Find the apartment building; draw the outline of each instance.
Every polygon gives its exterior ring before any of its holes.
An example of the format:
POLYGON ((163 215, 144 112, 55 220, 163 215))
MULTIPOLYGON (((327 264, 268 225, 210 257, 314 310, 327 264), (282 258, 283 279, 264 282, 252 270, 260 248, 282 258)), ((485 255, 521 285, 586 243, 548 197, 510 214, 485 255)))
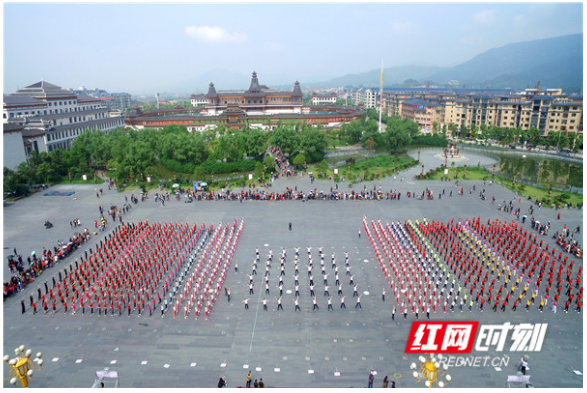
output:
POLYGON ((582 96, 567 96, 559 89, 550 89, 543 91, 532 89, 521 91, 488 91, 484 92, 443 90, 430 91, 426 89, 385 90, 382 99, 383 112, 390 116, 400 116, 410 118, 425 127, 430 123, 436 121, 440 126, 454 124, 460 127, 470 128, 474 126, 479 127, 484 124, 488 127, 517 128, 528 129, 535 126, 544 136, 550 132, 583 132, 583 117, 582 96))

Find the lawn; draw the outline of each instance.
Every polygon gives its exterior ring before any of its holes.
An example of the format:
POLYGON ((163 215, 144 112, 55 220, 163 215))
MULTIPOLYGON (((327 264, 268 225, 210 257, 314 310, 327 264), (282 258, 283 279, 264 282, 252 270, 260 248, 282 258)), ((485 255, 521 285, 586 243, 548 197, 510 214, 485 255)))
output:
POLYGON ((341 177, 345 178, 344 182, 357 183, 357 175, 363 180, 373 180, 393 175, 394 172, 400 171, 412 166, 417 165, 417 162, 405 154, 401 154, 397 156, 382 155, 369 158, 356 162, 350 162, 345 165, 341 165, 334 169, 328 168, 321 164, 317 164, 308 168, 308 172, 312 172, 317 179, 327 179, 331 176, 336 181, 342 181, 341 177), (338 171, 338 176, 333 172, 336 168, 338 171))
MULTIPOLYGON (((545 207, 548 200, 549 189, 517 183, 514 188, 512 180, 495 175, 496 182, 501 184, 508 189, 514 190, 526 198, 529 196, 534 200, 542 200, 545 207)), ((464 168, 462 167, 449 168, 449 177, 454 180, 458 168, 458 178, 469 180, 491 180, 492 174, 484 169, 476 167, 468 167, 466 171, 466 177, 464 177, 464 168)), ((558 202, 556 199, 562 195, 568 196, 565 203, 571 203, 574 207, 579 203, 583 204, 583 195, 579 194, 553 190, 551 196, 551 207, 555 207, 554 204, 558 202)), ((423 174, 426 176, 418 180, 440 180, 445 177, 444 172, 441 167, 423 174)))

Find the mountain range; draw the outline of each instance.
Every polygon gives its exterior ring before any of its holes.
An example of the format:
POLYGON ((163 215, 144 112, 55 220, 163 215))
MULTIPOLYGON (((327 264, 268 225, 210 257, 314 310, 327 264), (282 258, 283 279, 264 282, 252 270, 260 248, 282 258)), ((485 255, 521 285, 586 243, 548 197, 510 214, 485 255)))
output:
MULTIPOLYGON (((463 88, 503 88, 522 89, 536 86, 540 80, 541 88, 562 88, 565 93, 583 92, 583 34, 573 34, 564 36, 509 44, 486 51, 461 64, 450 67, 418 66, 397 66, 384 68, 384 87, 414 87, 427 85, 436 86, 457 86, 463 88)), ((217 69, 180 83, 176 87, 199 86, 192 93, 206 93, 209 83, 213 80, 217 90, 240 89, 247 89, 250 82, 250 75, 217 69)), ((300 80, 302 89, 352 88, 366 87, 379 88, 380 68, 361 73, 349 74, 321 81, 319 76, 308 77, 306 81, 300 80)), ((273 88, 288 90, 292 89, 295 78, 278 74, 259 76, 261 83, 273 88)), ((173 90, 175 86, 164 90, 173 90)))
MULTIPOLYGON (((461 64, 449 68, 416 66, 406 67, 392 67, 384 69, 384 86, 391 87, 402 85, 406 80, 411 79, 422 85, 428 83, 439 86, 446 86, 451 81, 458 81, 459 87, 482 88, 523 88, 534 87, 539 80, 542 88, 562 88, 566 93, 581 91, 583 86, 583 34, 576 34, 559 37, 510 44, 484 52, 461 64)), ((318 83, 304 84, 304 87, 321 88, 347 86, 379 87, 380 70, 376 69, 364 73, 347 75, 318 83)))

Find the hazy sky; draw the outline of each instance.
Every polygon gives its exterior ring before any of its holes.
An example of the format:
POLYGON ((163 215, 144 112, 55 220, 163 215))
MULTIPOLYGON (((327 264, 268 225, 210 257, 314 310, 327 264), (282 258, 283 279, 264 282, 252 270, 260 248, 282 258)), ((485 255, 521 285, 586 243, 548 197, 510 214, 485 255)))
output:
MULTIPOLYGON (((220 69, 243 74, 248 81, 253 70, 257 71, 262 82, 282 75, 285 83, 324 80, 350 73, 357 73, 379 68, 383 59, 385 67, 397 65, 427 65, 446 66, 459 64, 487 50, 511 43, 582 33, 583 6, 581 2, 569 3, 353 3, 289 4, 281 3, 170 4, 152 3, 101 4, 65 3, 3 3, 3 93, 9 93, 42 79, 65 88, 85 87, 136 93, 164 91, 211 70, 220 69)), ((198 86, 190 90, 205 90, 206 86, 198 86)))

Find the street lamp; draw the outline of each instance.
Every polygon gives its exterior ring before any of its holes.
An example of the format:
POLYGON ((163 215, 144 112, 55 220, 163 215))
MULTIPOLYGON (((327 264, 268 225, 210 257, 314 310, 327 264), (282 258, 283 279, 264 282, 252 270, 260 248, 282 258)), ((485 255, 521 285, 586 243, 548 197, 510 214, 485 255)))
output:
POLYGON ((11 360, 8 354, 4 356, 4 361, 9 365, 9 372, 8 376, 10 383, 16 386, 19 380, 23 388, 28 387, 28 378, 32 379, 33 369, 40 372, 43 364, 42 353, 38 352, 35 359, 31 360, 32 349, 25 350, 25 346, 23 345, 14 349, 16 357, 11 360), (38 364, 38 368, 37 368, 34 361, 38 364))
POLYGON ((416 363, 412 363, 410 367, 413 371, 413 377, 418 384, 421 380, 425 380, 425 386, 430 389, 435 382, 438 387, 442 388, 451 381, 451 376, 446 373, 448 366, 447 363, 441 366, 440 362, 444 357, 439 353, 436 358, 434 354, 430 354, 430 362, 428 359, 428 353, 425 357, 421 355, 418 359, 421 362, 418 371, 416 363), (446 383, 441 381, 440 378, 446 375, 446 383))
POLYGON ((424 164, 422 164, 421 176, 423 176, 424 168, 424 164))
POLYGON ((420 162, 420 151, 418 151, 418 160, 416 161, 420 162))

